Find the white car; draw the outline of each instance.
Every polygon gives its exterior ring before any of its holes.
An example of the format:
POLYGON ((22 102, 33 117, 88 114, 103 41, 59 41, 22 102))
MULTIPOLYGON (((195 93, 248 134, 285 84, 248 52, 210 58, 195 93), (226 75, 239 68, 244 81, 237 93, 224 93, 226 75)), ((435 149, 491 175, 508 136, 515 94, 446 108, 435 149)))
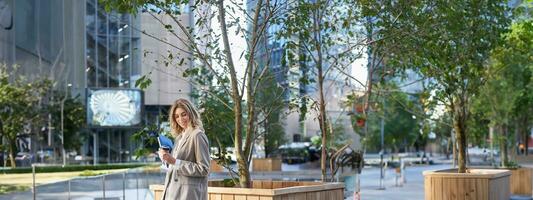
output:
POLYGON ((498 155, 498 150, 495 149, 491 150, 488 148, 487 148, 472 147, 468 148, 467 152, 469 155, 478 156, 486 156, 490 155, 491 151, 495 156, 498 155))
MULTIPOLYGON (((234 152, 234 147, 226 147, 226 152, 228 157, 229 156, 231 160, 232 163, 236 162, 236 156, 234 152)), ((210 154, 211 158, 215 158, 217 157, 216 155, 218 152, 218 148, 214 147, 211 147, 210 152, 211 150, 210 154)))

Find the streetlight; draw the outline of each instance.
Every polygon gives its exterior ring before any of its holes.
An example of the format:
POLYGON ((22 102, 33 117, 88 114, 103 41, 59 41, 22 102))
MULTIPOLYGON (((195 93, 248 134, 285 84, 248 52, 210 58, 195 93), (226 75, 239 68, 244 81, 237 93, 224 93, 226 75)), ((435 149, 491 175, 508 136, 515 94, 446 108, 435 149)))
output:
POLYGON ((69 83, 65 86, 67 86, 65 93, 65 95, 61 101, 61 141, 62 149, 63 165, 61 166, 65 167, 66 165, 66 154, 64 142, 64 104, 68 96, 68 87, 69 89, 72 85, 73 84, 69 83))

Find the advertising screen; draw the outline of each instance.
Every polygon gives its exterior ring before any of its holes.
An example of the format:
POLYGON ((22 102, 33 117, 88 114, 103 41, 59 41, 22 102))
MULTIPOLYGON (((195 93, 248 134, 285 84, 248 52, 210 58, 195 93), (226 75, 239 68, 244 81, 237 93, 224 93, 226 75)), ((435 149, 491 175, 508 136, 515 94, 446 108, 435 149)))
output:
POLYGON ((103 89, 91 88, 87 90, 87 122, 90 127, 124 127, 140 125, 142 113, 142 91, 135 89, 111 89, 107 88, 103 89))

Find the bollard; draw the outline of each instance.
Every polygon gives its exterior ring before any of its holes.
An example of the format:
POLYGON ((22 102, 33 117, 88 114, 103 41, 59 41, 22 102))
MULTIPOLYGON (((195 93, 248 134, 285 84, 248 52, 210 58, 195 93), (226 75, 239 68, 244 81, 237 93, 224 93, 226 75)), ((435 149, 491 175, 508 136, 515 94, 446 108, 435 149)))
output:
POLYGON ((33 200, 36 200, 36 193, 35 178, 35 164, 32 164, 32 186, 33 200))
POLYGON ((126 199, 125 196, 125 188, 126 190, 125 183, 125 176, 126 176, 124 172, 123 175, 123 199, 125 200, 126 199))
POLYGON ((68 200, 72 199, 71 198, 71 181, 69 178, 68 183, 68 200))
POLYGON ((139 186, 138 177, 138 173, 136 173, 136 188, 137 200, 139 199, 139 186))
POLYGON ((354 200, 361 200, 360 187, 360 179, 359 174, 356 174, 355 181, 355 183, 354 200))
POLYGON ((404 185, 401 182, 401 174, 402 172, 401 167, 397 167, 396 169, 395 167, 395 173, 396 171, 395 176, 396 174, 395 179, 395 185, 396 187, 400 187, 404 185), (400 180, 400 184, 399 182, 400 180))

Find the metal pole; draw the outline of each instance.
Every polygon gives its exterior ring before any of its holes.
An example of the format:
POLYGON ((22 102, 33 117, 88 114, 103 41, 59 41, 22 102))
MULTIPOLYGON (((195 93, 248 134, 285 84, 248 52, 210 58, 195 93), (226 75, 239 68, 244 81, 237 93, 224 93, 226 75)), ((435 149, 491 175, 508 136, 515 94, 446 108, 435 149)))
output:
POLYGON ((385 101, 383 98, 383 115, 381 119, 380 128, 381 147, 380 154, 380 174, 379 189, 385 189, 384 184, 384 130, 385 106, 385 101))
POLYGON ((70 200, 71 198, 71 181, 69 178, 68 183, 68 199, 70 200))
MULTIPOLYGON (((51 114, 48 114, 48 135, 47 140, 49 148, 51 145, 52 147, 52 138, 53 140, 52 134, 54 127, 52 127, 52 118, 51 114)), ((54 156, 54 161, 55 159, 55 154, 54 156)))
POLYGON ((36 200, 36 193, 35 178, 35 164, 32 164, 32 186, 33 200, 36 200))
POLYGON ((123 173, 123 199, 125 200, 126 199, 125 196, 125 188, 126 190, 125 183, 125 179, 126 175, 127 174, 123 173))
POLYGON ((355 187, 356 187, 355 189, 354 200, 359 200, 361 199, 360 192, 360 177, 358 173, 356 173, 355 176, 356 176, 355 179, 355 187))
POLYGON ((103 199, 106 199, 105 192, 105 175, 103 175, 102 178, 102 183, 103 195, 103 199))
POLYGON ((111 161, 111 152, 110 137, 110 130, 108 130, 106 131, 107 135, 107 162, 110 163, 111 161))
POLYGON ((99 158, 98 139, 98 132, 94 132, 96 133, 93 133, 93 165, 97 165, 98 163, 99 158))
POLYGON ((494 128, 495 127, 491 126, 489 128, 489 132, 490 148, 490 158, 491 166, 495 166, 493 150, 493 142, 494 132, 494 128))
POLYGON ((136 186, 137 200, 139 199, 139 188, 138 175, 138 171, 136 174, 136 186))
POLYGON ((64 105, 66 98, 66 96, 62 99, 61 104, 61 141, 62 149, 63 163, 63 167, 67 166, 66 165, 66 154, 64 142, 64 105))

